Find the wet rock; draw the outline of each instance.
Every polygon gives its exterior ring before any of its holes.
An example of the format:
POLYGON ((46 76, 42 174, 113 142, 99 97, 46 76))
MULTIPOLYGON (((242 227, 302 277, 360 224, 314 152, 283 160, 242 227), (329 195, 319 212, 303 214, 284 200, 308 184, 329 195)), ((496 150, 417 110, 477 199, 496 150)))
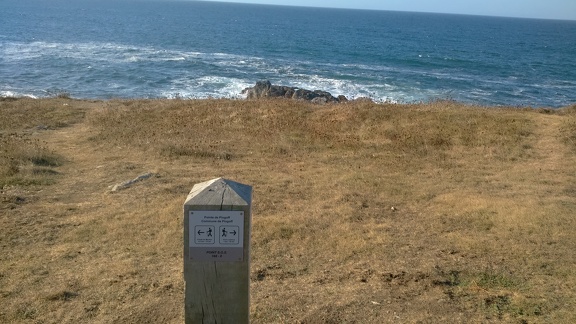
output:
POLYGON ((322 90, 309 90, 296 87, 292 87, 276 85, 272 85, 271 82, 266 80, 267 81, 258 81, 254 87, 250 87, 243 90, 241 94, 246 94, 247 99, 274 98, 278 98, 282 97, 297 100, 301 100, 310 101, 319 104, 334 103, 345 102, 349 100, 346 97, 342 95, 335 97, 330 93, 322 90))

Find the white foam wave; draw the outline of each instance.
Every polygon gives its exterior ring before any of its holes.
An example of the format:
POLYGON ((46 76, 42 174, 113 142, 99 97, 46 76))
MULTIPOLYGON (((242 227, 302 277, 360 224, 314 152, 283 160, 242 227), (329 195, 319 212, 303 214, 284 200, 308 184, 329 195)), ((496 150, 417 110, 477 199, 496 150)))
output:
POLYGON ((24 98, 24 97, 28 98, 37 99, 38 97, 34 95, 26 93, 22 93, 13 91, 0 91, 0 97, 5 98, 24 98))
POLYGON ((193 58, 206 58, 211 56, 223 58, 230 57, 223 53, 204 53, 157 49, 153 47, 141 47, 122 44, 112 43, 86 42, 88 43, 62 43, 40 42, 22 43, 24 42, 11 42, 4 45, 1 50, 3 58, 8 61, 19 61, 44 57, 68 58, 95 61, 103 61, 115 63, 136 62, 182 61, 193 58))
MULTIPOLYGON (((89 73, 97 78, 105 79, 96 84, 106 89, 95 90, 102 96, 140 97, 195 98, 242 98, 241 92, 244 88, 252 86, 256 81, 268 79, 274 83, 314 90, 319 89, 330 92, 334 95, 344 95, 351 99, 366 97, 379 102, 403 102, 421 100, 425 95, 413 95, 421 89, 407 89, 390 80, 388 75, 399 72, 387 66, 371 66, 363 64, 350 64, 316 63, 304 60, 294 61, 279 59, 268 59, 252 56, 223 53, 206 53, 195 51, 171 50, 104 42, 68 43, 35 42, 29 43, 14 43, 7 43, 0 48, 3 58, 8 62, 22 60, 37 60, 43 57, 50 61, 66 58, 60 64, 70 69, 71 63, 77 64, 69 73, 89 73), (146 76, 139 75, 143 68, 146 76), (110 68, 110 64, 118 64, 114 68, 110 68)), ((70 80, 85 80, 89 77, 64 76, 63 85, 57 85, 66 89, 70 86, 76 87, 78 83, 71 85, 70 80)), ((90 93, 91 89, 78 89, 79 92, 90 93)), ((90 88, 94 88, 94 83, 88 83, 90 88)))
POLYGON ((250 86, 247 82, 241 79, 218 76, 206 76, 198 78, 180 78, 173 81, 169 87, 161 92, 161 97, 170 98, 170 99, 179 98, 201 99, 212 98, 231 98, 238 99, 245 97, 240 93, 243 89, 250 86))
POLYGON ((64 89, 80 97, 108 97, 223 98, 242 98, 241 91, 258 81, 267 79, 276 84, 328 91, 334 95, 344 95, 351 99, 366 97, 378 102, 410 102, 425 101, 436 98, 453 98, 449 89, 458 89, 457 85, 466 83, 471 91, 464 92, 455 90, 453 100, 485 101, 495 94, 491 89, 502 89, 512 96, 532 98, 534 91, 542 90, 566 93, 576 87, 576 82, 570 80, 561 82, 540 80, 541 84, 522 82, 523 76, 504 76, 487 79, 468 70, 432 69, 398 65, 394 66, 350 63, 321 63, 304 60, 293 60, 224 53, 207 53, 191 50, 164 49, 155 47, 101 42, 69 43, 43 42, 1 42, 0 47, 0 56, 13 73, 0 71, 0 78, 15 80, 20 77, 21 82, 0 87, 0 96, 44 96, 40 89, 48 85, 64 89), (26 69, 34 64, 34 69, 26 69))

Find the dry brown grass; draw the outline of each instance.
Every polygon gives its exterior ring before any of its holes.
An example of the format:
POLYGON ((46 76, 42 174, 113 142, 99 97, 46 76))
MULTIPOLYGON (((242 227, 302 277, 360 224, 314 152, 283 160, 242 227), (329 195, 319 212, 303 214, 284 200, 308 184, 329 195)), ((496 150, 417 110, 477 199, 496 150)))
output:
POLYGON ((0 322, 180 323, 183 318, 182 245, 182 203, 193 184, 221 176, 254 186, 251 315, 253 323, 317 323, 450 322, 575 323, 576 285, 576 184, 576 115, 572 106, 561 111, 472 107, 444 101, 415 105, 377 105, 367 102, 322 106, 290 101, 188 100, 81 101, 60 98, 47 100, 2 100, 0 176, 2 187, 0 206, 0 322), (151 171, 156 176, 113 194, 109 186, 151 171))

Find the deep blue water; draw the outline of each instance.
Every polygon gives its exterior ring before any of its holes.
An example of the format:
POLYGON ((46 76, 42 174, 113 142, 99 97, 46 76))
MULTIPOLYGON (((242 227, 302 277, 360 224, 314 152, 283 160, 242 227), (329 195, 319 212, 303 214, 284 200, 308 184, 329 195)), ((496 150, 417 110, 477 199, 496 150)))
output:
POLYGON ((242 89, 265 79, 277 84, 324 90, 351 98, 366 96, 381 101, 408 102, 448 99, 484 105, 541 106, 560 107, 576 103, 576 21, 562 21, 398 12, 290 7, 191 1, 33 0, 1 0, 0 5, 0 96, 24 96, 43 97, 65 92, 76 98, 176 98, 239 97, 242 89))

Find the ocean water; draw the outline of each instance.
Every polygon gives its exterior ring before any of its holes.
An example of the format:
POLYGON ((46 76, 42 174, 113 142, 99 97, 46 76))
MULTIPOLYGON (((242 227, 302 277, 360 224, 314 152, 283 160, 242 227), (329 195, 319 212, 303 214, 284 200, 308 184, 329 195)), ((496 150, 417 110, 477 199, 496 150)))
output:
POLYGON ((408 102, 451 99, 471 104, 560 107, 576 103, 576 21, 563 21, 417 13, 272 6, 193 1, 147 0, 1 0, 0 5, 0 96, 45 97, 65 93, 75 98, 105 99, 118 98, 242 98, 241 91, 261 80, 269 80, 274 84, 324 90, 351 98, 369 97, 377 101, 408 102))

